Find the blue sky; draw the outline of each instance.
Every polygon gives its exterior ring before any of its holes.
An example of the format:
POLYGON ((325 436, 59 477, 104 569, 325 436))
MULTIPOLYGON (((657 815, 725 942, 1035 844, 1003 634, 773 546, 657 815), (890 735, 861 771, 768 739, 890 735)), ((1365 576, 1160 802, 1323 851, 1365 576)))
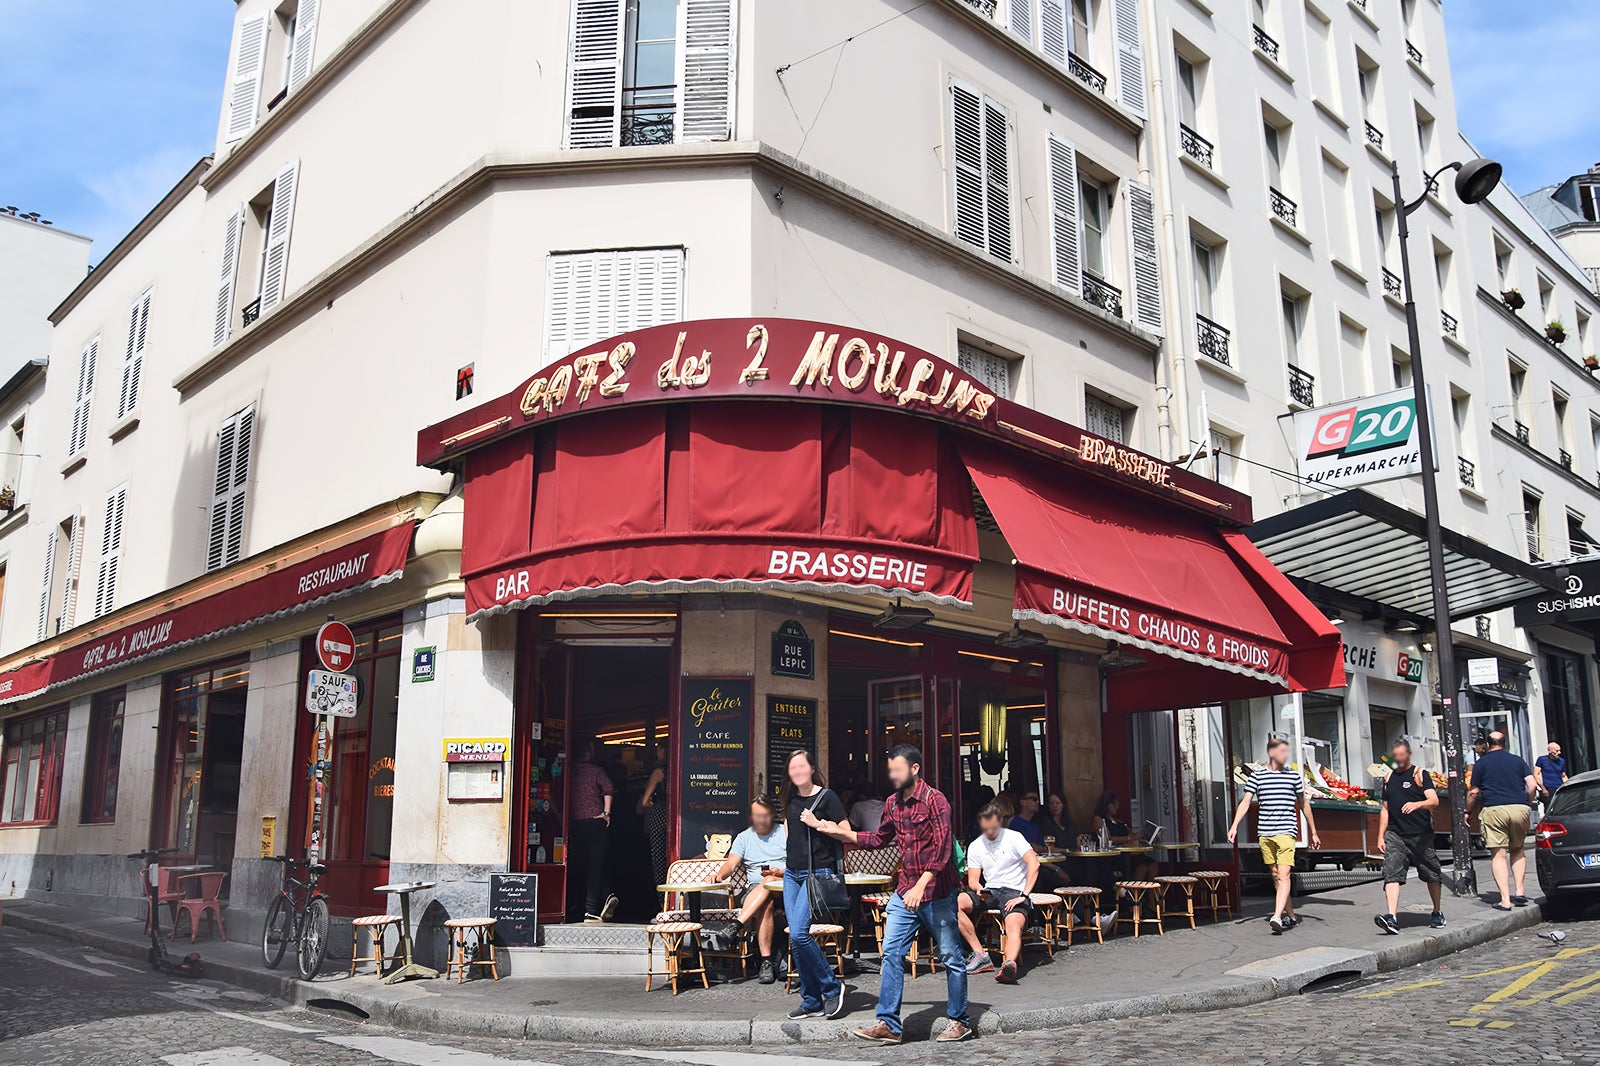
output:
MULTIPOLYGON (((223 91, 234 3, 225 0, 2 0, 7 29, 6 57, 0 64, 0 199, 95 238, 94 259, 102 257, 197 159, 211 150, 223 91)), ((1595 65, 1600 62, 1600 9, 1595 0, 1448 0, 1444 7, 1462 127, 1483 152, 1503 161, 1511 187, 1524 193, 1600 162, 1600 108, 1594 94, 1595 65)))

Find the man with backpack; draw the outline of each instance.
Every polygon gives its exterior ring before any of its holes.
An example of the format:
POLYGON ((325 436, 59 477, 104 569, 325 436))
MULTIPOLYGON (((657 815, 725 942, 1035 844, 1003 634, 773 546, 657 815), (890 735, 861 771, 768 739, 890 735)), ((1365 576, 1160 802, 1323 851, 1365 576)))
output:
POLYGON ((1383 785, 1383 800, 1379 820, 1379 850, 1383 857, 1382 870, 1388 911, 1375 916, 1375 923, 1384 934, 1397 935, 1400 931, 1397 914, 1401 887, 1406 881, 1408 868, 1414 865, 1420 880, 1428 887, 1433 908, 1429 926, 1436 929, 1446 925, 1441 909, 1441 868, 1435 847, 1431 812, 1438 804, 1438 793, 1430 774, 1412 763, 1412 748, 1406 739, 1395 741, 1392 750, 1394 764, 1383 785))

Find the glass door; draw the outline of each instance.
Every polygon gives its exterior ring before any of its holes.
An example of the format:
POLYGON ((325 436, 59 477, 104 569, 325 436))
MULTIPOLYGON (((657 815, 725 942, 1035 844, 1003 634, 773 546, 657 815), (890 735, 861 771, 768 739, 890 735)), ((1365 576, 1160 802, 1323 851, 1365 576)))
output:
MULTIPOLYGON (((883 767, 888 751, 896 744, 909 743, 922 750, 926 770, 936 766, 935 755, 925 741, 926 733, 924 727, 925 684, 923 675, 910 675, 869 682, 869 767, 883 767)), ((930 779, 937 776, 929 772, 930 779)))

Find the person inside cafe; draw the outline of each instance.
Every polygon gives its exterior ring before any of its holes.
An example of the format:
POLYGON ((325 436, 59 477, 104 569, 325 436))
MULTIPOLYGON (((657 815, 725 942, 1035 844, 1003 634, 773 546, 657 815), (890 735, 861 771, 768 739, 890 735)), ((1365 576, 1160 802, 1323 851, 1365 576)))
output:
MULTIPOLYGON (((1017 812, 1008 822, 1006 827, 1024 838, 1036 854, 1046 851, 1046 833, 1037 820, 1042 809, 1038 792, 1030 789, 1022 792, 1018 800, 1017 812)), ((1046 891, 1052 891, 1056 888, 1068 886, 1069 880, 1063 871, 1054 865, 1046 865, 1039 871, 1038 878, 1046 891)))
POLYGON ((815 876, 831 877, 839 861, 837 844, 817 828, 819 824, 841 824, 848 832, 847 811, 838 796, 828 789, 811 753, 803 748, 790 753, 786 766, 787 781, 783 795, 786 826, 795 830, 787 834, 784 879, 784 908, 788 919, 791 954, 800 978, 801 1003, 788 1014, 790 1021, 822 1016, 834 1019, 844 1012, 844 987, 811 933, 810 879, 815 876))
MULTIPOLYGON (((1108 790, 1103 792, 1097 801, 1090 830, 1097 836, 1104 827, 1112 847, 1125 847, 1138 844, 1128 823, 1122 820, 1120 799, 1117 793, 1108 790)), ((1129 856, 1128 876, 1133 880, 1148 880, 1158 874, 1159 864, 1151 853, 1129 856)))
POLYGON ((611 920, 618 905, 618 898, 608 890, 607 855, 613 803, 617 789, 610 775, 596 763, 596 741, 586 737, 579 743, 568 786, 572 832, 569 872, 575 872, 581 880, 585 922, 598 923, 611 920))
POLYGON ((754 934, 760 955, 759 978, 760 984, 772 984, 776 979, 777 967, 774 952, 777 894, 766 888, 766 882, 783 881, 787 856, 787 828, 778 821, 778 803, 762 794, 751 801, 749 826, 736 836, 715 880, 724 882, 738 869, 743 868, 747 890, 739 909, 738 920, 743 933, 754 934))
POLYGON ((1053 838, 1057 847, 1069 850, 1076 848, 1077 829, 1070 816, 1066 799, 1060 790, 1050 792, 1045 798, 1043 806, 1031 817, 1047 846, 1053 838))
POLYGON ((667 880, 667 838, 669 821, 667 776, 669 769, 667 744, 657 744, 654 750, 652 764, 638 804, 650 848, 653 882, 660 885, 667 880))
POLYGON ((872 831, 878 829, 881 824, 885 802, 881 789, 869 782, 863 785, 859 797, 850 805, 848 819, 851 825, 858 830, 872 831))
POLYGON ((977 931, 975 921, 992 912, 1000 916, 1003 931, 1002 946, 1003 961, 995 979, 1002 983, 1015 983, 1018 977, 1018 962, 1023 932, 1032 916, 1031 896, 1042 869, 1033 846, 1018 831, 1003 826, 1001 811, 991 803, 979 811, 977 816, 980 832, 967 849, 967 888, 958 896, 960 934, 970 950, 966 965, 968 975, 994 970, 993 962, 977 931))

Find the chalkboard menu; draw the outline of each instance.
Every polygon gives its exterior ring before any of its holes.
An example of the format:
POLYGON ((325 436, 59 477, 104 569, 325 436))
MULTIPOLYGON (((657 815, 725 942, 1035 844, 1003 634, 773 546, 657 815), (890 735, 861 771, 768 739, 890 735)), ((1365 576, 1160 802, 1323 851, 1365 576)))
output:
POLYGON ((495 933, 498 940, 507 946, 532 947, 538 945, 537 904, 538 875, 530 873, 492 873, 489 877, 489 900, 490 916, 496 920, 495 933))
POLYGON ((753 687, 751 678, 712 678, 686 677, 682 679, 682 723, 680 755, 681 785, 679 856, 692 857, 706 853, 706 837, 717 834, 735 835, 747 825, 746 807, 751 793, 751 767, 750 746, 753 687))
POLYGON ((814 755, 818 705, 818 700, 769 694, 767 705, 767 786, 769 793, 775 797, 779 794, 786 779, 786 764, 791 753, 798 749, 811 750, 814 755))

